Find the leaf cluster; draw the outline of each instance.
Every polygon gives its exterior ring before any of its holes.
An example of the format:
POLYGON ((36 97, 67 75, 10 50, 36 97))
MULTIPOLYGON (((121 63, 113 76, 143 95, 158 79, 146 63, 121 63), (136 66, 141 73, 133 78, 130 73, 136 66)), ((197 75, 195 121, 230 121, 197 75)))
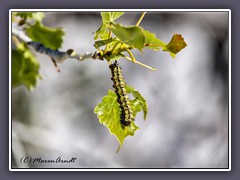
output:
MULTIPOLYGON (((45 16, 45 12, 12 12, 12 19, 13 25, 21 27, 24 33, 34 41, 43 43, 41 44, 52 49, 58 49, 61 45, 63 41, 63 37, 64 33, 63 29, 57 28, 51 28, 44 25, 42 21, 45 16)), ((13 87, 17 87, 21 85, 25 86, 29 89, 33 89, 36 85, 38 80, 41 76, 39 72, 40 66, 38 61, 35 56, 26 45, 26 42, 18 42, 22 40, 16 38, 15 36, 13 39, 17 48, 12 50, 12 83, 13 87)))
MULTIPOLYGON (((101 12, 102 19, 102 23, 99 29, 95 33, 94 39, 96 40, 94 46, 101 52, 102 58, 108 61, 115 60, 121 57, 123 57, 134 62, 137 62, 131 50, 136 49, 141 52, 145 49, 155 50, 160 51, 158 50, 168 51, 173 57, 187 45, 181 35, 175 33, 172 38, 168 44, 165 43, 158 38, 156 36, 154 33, 148 31, 137 25, 127 26, 115 22, 115 20, 124 14, 124 12, 101 12), (129 57, 124 54, 124 53, 128 53, 129 57), (104 47, 105 46, 104 50, 99 49, 104 47)), ((97 115, 99 119, 99 122, 108 128, 111 134, 115 135, 118 140, 120 145, 118 150, 119 150, 127 136, 133 136, 135 132, 139 127, 133 122, 128 126, 124 126, 120 121, 120 110, 119 105, 117 101, 117 95, 111 90, 109 90, 107 95, 103 97, 102 102, 98 104, 94 111, 97 115)), ((125 83, 127 93, 131 94, 135 98, 130 101, 131 108, 133 112, 134 118, 138 112, 143 111, 144 115, 144 119, 146 119, 148 108, 147 102, 139 92, 125 83)))
POLYGON ((181 35, 177 34, 173 35, 172 40, 167 44, 158 38, 156 36, 154 33, 148 31, 137 25, 125 26, 114 21, 124 14, 124 12, 101 12, 102 19, 102 23, 99 29, 95 33, 94 39, 96 40, 94 46, 100 50, 103 58, 109 61, 118 59, 119 57, 123 57, 127 59, 130 59, 135 62, 135 58, 130 50, 134 49, 138 49, 141 53, 144 48, 152 50, 159 50, 168 51, 173 57, 179 52, 187 45, 181 35), (102 52, 99 48, 105 46, 105 48, 102 52), (128 53, 130 57, 127 57, 124 52, 128 53))
MULTIPOLYGON (((116 60, 121 57, 147 67, 151 69, 152 68, 137 61, 131 50, 136 49, 142 53, 144 49, 148 49, 158 51, 160 50, 169 52, 172 57, 173 57, 188 45, 180 34, 174 34, 168 44, 161 40, 153 33, 139 26, 141 18, 136 25, 125 26, 115 21, 125 13, 123 12, 101 12, 102 22, 100 28, 95 32, 94 41, 95 39, 94 47, 98 50, 99 58, 100 60, 106 59, 110 65, 112 60, 116 60)), ((32 41, 38 42, 50 49, 56 50, 60 48, 63 41, 64 31, 60 28, 51 28, 44 25, 42 21, 45 16, 44 12, 12 12, 12 22, 21 28, 32 41)), ((25 42, 20 42, 22 41, 16 37, 12 37, 17 49, 12 49, 12 84, 13 88, 23 85, 32 90, 37 85, 37 80, 41 78, 39 71, 40 67, 39 63, 35 56, 28 47, 25 42)), ((107 95, 102 98, 102 102, 98 104, 94 110, 99 119, 99 122, 108 128, 111 134, 115 135, 120 144, 118 150, 119 150, 127 136, 132 136, 140 128, 134 123, 138 120, 131 122, 130 126, 123 125, 120 121, 120 109, 116 93, 110 89, 107 95)), ((148 110, 148 106, 146 101, 139 91, 138 91, 124 82, 127 94, 131 95, 134 98, 130 99, 130 104, 134 119, 138 113, 143 111, 143 119, 146 119, 148 110)))

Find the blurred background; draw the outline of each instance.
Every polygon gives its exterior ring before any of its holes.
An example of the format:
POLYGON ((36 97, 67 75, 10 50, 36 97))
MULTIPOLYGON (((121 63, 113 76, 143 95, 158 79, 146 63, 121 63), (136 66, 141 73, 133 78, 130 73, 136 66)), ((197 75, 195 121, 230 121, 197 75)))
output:
MULTIPOLYGON (((44 78, 31 93, 24 86, 12 90, 12 167, 49 168, 228 168, 228 78, 229 54, 228 50, 229 32, 228 12, 148 12, 140 25, 144 28, 153 32, 159 38, 167 44, 174 33, 182 34, 188 46, 184 49, 173 59, 168 52, 144 50, 143 54, 134 50, 135 59, 158 69, 155 72, 120 58, 119 60, 126 82, 131 86, 135 88, 144 96, 148 103, 149 109, 147 120, 143 122, 143 114, 139 113, 136 119, 136 123, 140 128, 133 137, 127 137, 120 151, 116 154, 118 143, 117 139, 109 133, 108 129, 98 122, 98 118, 93 111, 95 107, 107 93, 108 89, 112 89, 111 74, 106 61, 94 61, 88 60, 81 62, 70 59, 60 65, 61 73, 57 73, 50 59, 45 55, 35 53, 41 65, 41 73, 44 78), (75 163, 65 164, 40 163, 20 164, 20 159, 26 156, 51 160, 60 156, 64 159, 78 158, 75 163)), ((65 32, 64 41, 61 50, 65 51, 71 48, 81 53, 95 51, 93 37, 95 32, 101 24, 100 12, 48 12, 43 22, 47 26, 64 28, 65 32)), ((128 12, 116 21, 126 25, 135 24, 140 16, 141 12, 128 12)))

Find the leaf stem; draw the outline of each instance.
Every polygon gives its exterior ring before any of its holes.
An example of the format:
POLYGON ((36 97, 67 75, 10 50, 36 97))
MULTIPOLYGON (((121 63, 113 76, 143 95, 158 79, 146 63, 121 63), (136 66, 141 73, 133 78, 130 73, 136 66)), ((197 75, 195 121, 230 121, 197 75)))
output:
POLYGON ((138 20, 136 24, 136 26, 140 26, 139 25, 147 12, 143 12, 138 20))
MULTIPOLYGON (((151 67, 138 61, 133 62, 137 64, 138 64, 151 70, 156 71, 156 68, 151 67)), ((120 54, 127 60, 131 61, 133 60, 129 57, 123 54, 120 54)))
POLYGON ((130 50, 128 49, 126 49, 132 60, 132 62, 134 62, 135 64, 136 60, 134 56, 130 50))
POLYGON ((121 42, 120 41, 118 42, 113 46, 112 50, 112 54, 114 54, 117 47, 121 42))
MULTIPOLYGON (((109 43, 108 43, 105 48, 104 52, 107 52, 109 45, 109 43)), ((112 31, 109 31, 109 35, 108 39, 110 39, 112 35, 112 31)))

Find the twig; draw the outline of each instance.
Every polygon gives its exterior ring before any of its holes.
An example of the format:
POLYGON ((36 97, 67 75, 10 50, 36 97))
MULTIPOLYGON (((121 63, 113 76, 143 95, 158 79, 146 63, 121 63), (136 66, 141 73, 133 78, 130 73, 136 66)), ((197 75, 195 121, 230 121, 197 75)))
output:
POLYGON ((134 56, 130 50, 128 48, 127 51, 130 56, 132 60, 132 62, 134 62, 135 64, 136 60, 134 56))
POLYGON ((139 26, 142 20, 147 12, 143 12, 140 17, 136 24, 136 26, 139 26))
MULTIPOLYGON (((58 66, 57 67, 55 63, 61 63, 65 61, 65 60, 69 58, 76 59, 79 61, 83 61, 88 59, 97 60, 103 60, 103 58, 100 52, 99 51, 91 52, 87 52, 83 54, 78 53, 71 49, 67 50, 66 52, 57 50, 53 50, 49 48, 44 46, 42 43, 38 42, 34 42, 27 36, 22 32, 18 30, 13 28, 12 30, 12 34, 15 36, 16 36, 26 43, 28 45, 32 47, 36 51, 47 55, 50 57, 58 71, 59 71, 58 66)), ((134 56, 131 56, 134 58, 131 58, 122 54, 123 57, 128 60, 147 68, 152 70, 155 71, 156 69, 140 62, 135 60, 134 56)), ((130 52, 130 56, 132 55, 130 52)))
POLYGON ((30 38, 22 31, 18 30, 14 28, 12 28, 12 34, 13 34, 22 40, 22 41, 27 42, 32 41, 31 38, 30 38))
MULTIPOLYGON (((156 68, 151 67, 138 61, 133 62, 137 64, 138 64, 151 70, 156 71, 156 68)), ((122 56, 123 57, 128 60, 132 62, 132 59, 129 57, 123 54, 121 54, 122 56)))
POLYGON ((56 59, 51 58, 52 61, 58 73, 59 71, 60 73, 60 68, 58 66, 55 60, 56 59))
POLYGON ((61 63, 65 61, 65 60, 69 58, 76 59, 79 61, 83 61, 88 59, 99 60, 103 60, 98 51, 92 52, 87 52, 83 54, 78 53, 71 49, 67 50, 66 52, 57 50, 53 50, 49 48, 44 46, 43 44, 39 42, 35 42, 30 38, 23 32, 14 28, 12 28, 12 34, 20 39, 26 43, 30 46, 36 51, 47 55, 51 58, 55 60, 57 63, 61 63))

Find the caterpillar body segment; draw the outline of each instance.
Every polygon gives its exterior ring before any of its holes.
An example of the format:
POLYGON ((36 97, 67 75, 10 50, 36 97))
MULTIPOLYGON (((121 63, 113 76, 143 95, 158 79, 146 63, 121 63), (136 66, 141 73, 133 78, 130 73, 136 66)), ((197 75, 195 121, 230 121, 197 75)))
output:
POLYGON ((121 68, 117 63, 117 61, 116 61, 109 66, 109 67, 111 70, 112 76, 111 80, 112 80, 114 84, 113 86, 115 90, 115 92, 117 96, 117 101, 119 104, 120 110, 121 112, 120 117, 120 121, 123 125, 128 126, 130 126, 131 122, 132 121, 134 120, 133 117, 132 109, 131 108, 129 98, 127 95, 127 93, 125 87, 125 82, 123 78, 121 68))

